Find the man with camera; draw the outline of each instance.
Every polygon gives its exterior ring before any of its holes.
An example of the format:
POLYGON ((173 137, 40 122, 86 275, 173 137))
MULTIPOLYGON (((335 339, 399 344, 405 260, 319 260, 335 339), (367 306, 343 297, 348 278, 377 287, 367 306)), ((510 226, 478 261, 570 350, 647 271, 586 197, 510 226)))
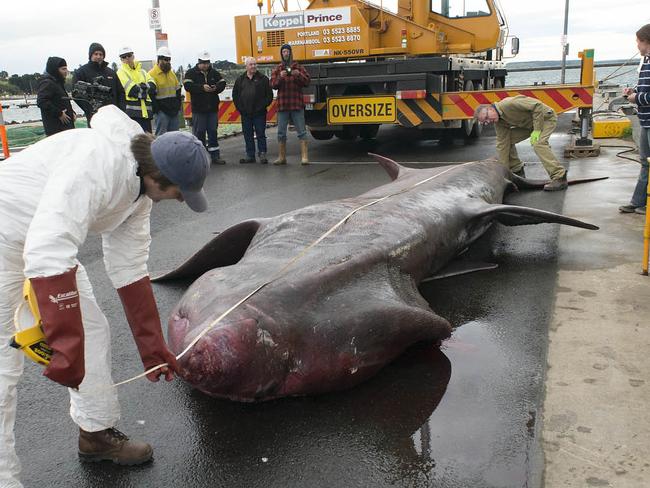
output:
POLYGON ((274 69, 271 76, 271 87, 278 90, 277 97, 278 110, 277 117, 278 128, 277 133, 279 148, 279 156, 273 163, 277 165, 286 164, 286 153, 287 127, 290 120, 296 128, 298 137, 301 143, 301 161, 303 165, 308 164, 307 137, 304 110, 304 105, 302 89, 310 84, 310 76, 304 68, 292 59, 292 45, 286 44, 281 47, 281 64, 274 69))
POLYGON ((155 97, 157 88, 153 79, 146 70, 143 69, 141 63, 135 60, 133 49, 127 46, 120 48, 119 54, 122 64, 117 73, 119 79, 124 89, 126 101, 126 112, 128 116, 139 124, 145 132, 152 133, 152 122, 153 115, 152 98, 155 97))
MULTIPOLYGON (((103 106, 112 104, 125 111, 125 97, 124 90, 115 72, 110 68, 105 60, 105 49, 100 43, 92 42, 89 48, 89 62, 76 70, 73 77, 73 85, 80 81, 84 83, 102 85, 109 89, 108 93, 99 101, 99 106, 103 106)), ((89 126, 91 118, 97 109, 92 106, 91 102, 86 99, 78 99, 75 96, 75 101, 85 113, 89 126)))
POLYGON ((218 125, 218 109, 220 101, 218 94, 225 90, 226 83, 219 72, 212 68, 209 52, 203 52, 199 54, 196 66, 188 70, 183 81, 184 88, 190 95, 192 114, 192 130, 194 135, 205 144, 207 135, 207 148, 213 164, 226 164, 221 158, 217 135, 218 125))

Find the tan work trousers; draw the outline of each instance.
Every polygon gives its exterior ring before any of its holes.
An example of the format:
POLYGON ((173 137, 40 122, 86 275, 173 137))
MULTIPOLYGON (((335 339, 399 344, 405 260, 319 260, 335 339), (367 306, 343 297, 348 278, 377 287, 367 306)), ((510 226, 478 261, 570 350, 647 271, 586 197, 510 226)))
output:
MULTIPOLYGON (((508 129, 497 124, 495 128, 497 137, 497 153, 499 162, 507 167, 513 172, 518 171, 523 168, 523 163, 518 156, 515 144, 529 138, 531 133, 530 129, 516 127, 508 129)), ((563 177, 567 172, 560 164, 553 153, 549 143, 549 139, 556 127, 557 123, 557 118, 545 119, 538 142, 532 146, 534 150, 551 179, 555 180, 563 177)))

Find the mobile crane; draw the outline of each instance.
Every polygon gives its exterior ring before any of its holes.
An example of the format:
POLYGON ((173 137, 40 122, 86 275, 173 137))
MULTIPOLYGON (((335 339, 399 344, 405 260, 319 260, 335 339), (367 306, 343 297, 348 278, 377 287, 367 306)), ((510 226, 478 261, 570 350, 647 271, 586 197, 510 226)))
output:
MULTIPOLYGON (((505 88, 506 68, 503 59, 509 28, 496 0, 398 0, 397 14, 384 9, 381 0, 378 5, 364 0, 309 0, 305 10, 288 11, 288 0, 256 0, 261 14, 235 16, 235 25, 238 62, 243 63, 246 57, 254 57, 260 65, 280 63, 280 47, 286 43, 291 45, 295 61, 300 61, 312 76, 310 86, 304 89, 306 122, 313 137, 324 141, 336 135, 340 139, 374 138, 381 124, 397 124, 418 129, 449 130, 468 138, 480 137, 481 126, 473 120, 473 110, 479 103, 488 103, 519 94, 537 97, 560 113, 575 108, 580 109, 582 142, 587 146, 586 131, 593 101, 593 49, 579 53, 583 64, 580 84, 505 88), (274 3, 281 3, 280 10, 274 11, 274 3), (261 13, 266 2, 267 12, 261 13)), ((224 104, 220 110, 220 121, 233 122, 239 118, 234 108, 224 104)), ((512 36, 509 56, 518 54, 519 40, 512 36)), ((272 106, 268 113, 272 119, 275 112, 272 106)))
MULTIPOLYGON (((505 64, 502 60, 508 25, 494 0, 398 0, 398 13, 392 13, 378 5, 361 0, 310 0, 304 11, 288 11, 288 1, 282 0, 282 11, 273 13, 271 0, 267 0, 267 13, 254 16, 239 16, 235 18, 238 61, 242 62, 248 56, 254 57, 259 64, 280 62, 279 47, 286 43, 292 45, 294 59, 304 63, 313 80, 304 93, 307 104, 305 115, 311 133, 317 139, 328 139, 335 135, 343 139, 375 137, 381 123, 400 124, 421 129, 459 129, 466 137, 478 137, 481 128, 470 119, 436 121, 433 113, 439 110, 439 101, 429 94, 503 87, 506 74, 505 64)), ((257 0, 261 11, 264 0, 257 0)))

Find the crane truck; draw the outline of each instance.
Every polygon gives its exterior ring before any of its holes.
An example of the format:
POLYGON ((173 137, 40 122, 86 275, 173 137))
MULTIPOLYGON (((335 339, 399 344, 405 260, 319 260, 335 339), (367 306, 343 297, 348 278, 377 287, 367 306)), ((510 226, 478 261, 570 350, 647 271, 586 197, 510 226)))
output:
MULTIPOLYGON (((336 136, 342 139, 371 138, 377 134, 380 124, 399 124, 420 129, 452 129, 467 137, 479 137, 481 127, 470 118, 446 119, 442 117, 441 95, 446 92, 477 91, 504 87, 506 71, 503 55, 508 33, 507 24, 495 0, 398 0, 397 12, 393 13, 376 4, 361 0, 309 0, 305 10, 289 11, 287 0, 280 0, 281 8, 277 13, 272 10, 273 2, 268 0, 265 14, 236 16, 235 23, 238 62, 242 63, 246 57, 254 57, 260 65, 280 62, 280 46, 286 43, 292 46, 294 59, 302 63, 311 76, 311 85, 304 90, 306 104, 305 117, 312 136, 323 141, 336 136)), ((257 0, 261 12, 264 5, 263 0, 257 0)), ((519 42, 514 42, 513 47, 515 52, 519 42)))
MULTIPOLYGON (((374 138, 381 124, 396 124, 410 128, 433 131, 434 138, 450 134, 471 138, 480 137, 481 127, 472 117, 478 104, 492 103, 510 96, 521 95, 537 98, 559 113, 577 109, 579 120, 579 135, 565 151, 565 156, 592 156, 600 153, 589 137, 594 89, 594 50, 586 49, 579 53, 581 61, 580 82, 571 84, 506 87, 505 47, 509 38, 509 55, 517 55, 520 40, 509 36, 507 23, 496 0, 397 0, 397 13, 383 9, 382 0, 309 0, 305 10, 289 11, 288 0, 266 0, 267 12, 262 14, 265 0, 256 0, 261 14, 235 16, 237 57, 240 64, 248 57, 254 57, 259 65, 280 63, 280 46, 286 43, 291 45, 295 60, 300 61, 311 75, 311 83, 304 91, 306 121, 313 138, 326 141, 335 136, 341 139, 374 138), (274 3, 281 3, 281 8, 274 12, 274 3)), ((219 107, 219 122, 224 123, 239 123, 239 114, 231 101, 225 101, 219 107)), ((277 108, 274 101, 267 114, 268 121, 274 120, 277 108)))

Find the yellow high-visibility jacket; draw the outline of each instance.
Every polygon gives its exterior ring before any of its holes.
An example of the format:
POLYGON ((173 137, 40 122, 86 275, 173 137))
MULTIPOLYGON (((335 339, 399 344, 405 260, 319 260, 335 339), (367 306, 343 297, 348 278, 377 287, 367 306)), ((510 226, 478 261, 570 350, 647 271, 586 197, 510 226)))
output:
POLYGON ((181 99, 180 95, 181 86, 176 75, 173 70, 164 73, 159 66, 155 65, 149 72, 156 85, 156 93, 154 103, 154 108, 156 112, 160 111, 170 116, 176 116, 181 108, 181 99))
POLYGON ((124 88, 126 99, 126 112, 129 117, 134 118, 153 119, 152 101, 148 91, 156 91, 156 86, 155 81, 142 67, 140 62, 136 62, 134 69, 127 63, 123 63, 117 73, 118 77, 124 88), (142 83, 147 85, 146 93, 140 88, 142 83))

